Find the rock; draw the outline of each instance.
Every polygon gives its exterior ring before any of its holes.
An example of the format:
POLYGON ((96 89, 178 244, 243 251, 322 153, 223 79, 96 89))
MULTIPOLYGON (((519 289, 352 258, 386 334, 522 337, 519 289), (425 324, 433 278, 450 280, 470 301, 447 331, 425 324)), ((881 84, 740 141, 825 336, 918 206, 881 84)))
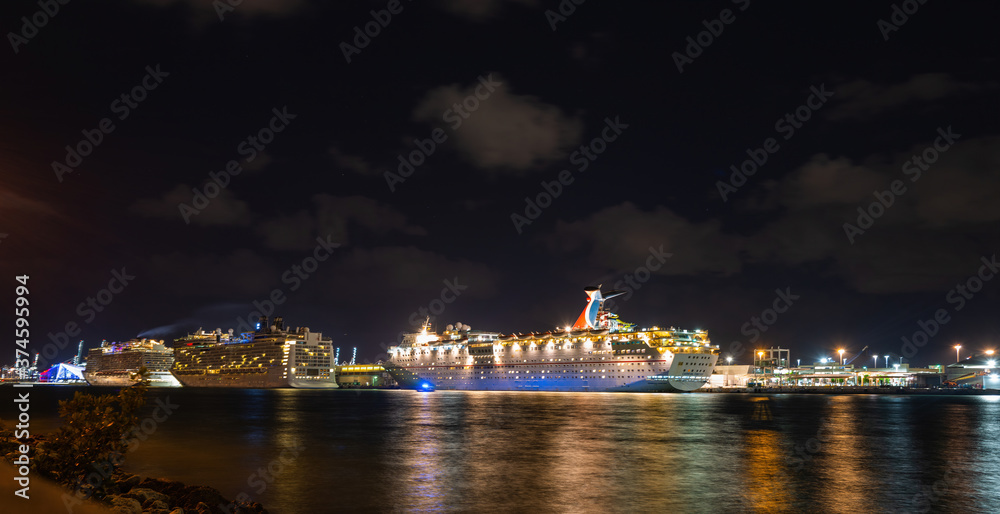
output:
POLYGON ((169 505, 166 501, 160 500, 155 500, 146 505, 144 503, 144 509, 150 511, 162 511, 166 514, 169 514, 170 509, 169 505))
MULTIPOLYGON (((182 482, 149 478, 144 478, 137 486, 141 488, 151 489, 152 490, 174 498, 179 498, 186 486, 182 482)), ((179 502, 174 501, 173 504, 178 504, 179 502)))
POLYGON ((117 482, 122 492, 126 492, 130 491, 133 487, 137 486, 143 479, 139 476, 126 473, 122 473, 118 477, 113 477, 117 482))
POLYGON ((144 507, 148 501, 154 501, 169 502, 169 496, 167 495, 152 489, 144 487, 134 487, 129 490, 129 492, 121 495, 123 497, 137 499, 144 507))
POLYGON ((211 487, 195 486, 188 486, 176 496, 179 499, 175 503, 186 509, 191 509, 201 513, 199 505, 203 503, 208 510, 204 512, 221 512, 217 505, 225 505, 230 502, 224 498, 219 491, 211 487))
POLYGON ((138 500, 114 495, 110 495, 106 498, 111 502, 112 507, 110 511, 116 514, 142 514, 143 512, 142 507, 138 500))

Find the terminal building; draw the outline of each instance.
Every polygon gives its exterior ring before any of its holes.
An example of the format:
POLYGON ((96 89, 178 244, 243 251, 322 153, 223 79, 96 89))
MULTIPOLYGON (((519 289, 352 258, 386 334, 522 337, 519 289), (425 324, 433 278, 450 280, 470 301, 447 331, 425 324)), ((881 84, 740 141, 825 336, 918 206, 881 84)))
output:
POLYGON ((982 353, 970 356, 965 359, 946 367, 946 385, 954 387, 973 387, 985 389, 1000 389, 1000 372, 997 368, 997 361, 992 350, 988 350, 982 353))
POLYGON ((397 388, 398 384, 385 369, 381 364, 361 364, 349 365, 345 364, 337 367, 336 375, 339 388, 366 388, 377 389, 397 388))
MULTIPOLYGON (((732 358, 725 359, 727 364, 716 366, 708 386, 714 388, 739 387, 800 386, 844 386, 932 388, 937 387, 958 387, 1000 390, 1000 374, 991 351, 969 357, 958 363, 946 366, 936 365, 924 368, 911 367, 909 363, 891 364, 884 367, 872 366, 858 366, 845 360, 824 359, 810 364, 803 364, 799 361, 793 362, 788 349, 773 348, 754 351, 754 365, 732 365, 732 358)), ((883 357, 878 357, 873 363, 879 362, 883 357)))

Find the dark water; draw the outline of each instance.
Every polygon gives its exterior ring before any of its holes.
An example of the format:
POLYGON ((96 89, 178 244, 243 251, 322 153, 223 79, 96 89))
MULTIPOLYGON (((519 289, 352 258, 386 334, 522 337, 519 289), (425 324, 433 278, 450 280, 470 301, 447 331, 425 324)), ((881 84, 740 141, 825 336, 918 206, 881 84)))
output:
MULTIPOLYGON (((216 487, 231 498, 243 491, 276 513, 423 511, 466 512, 508 511, 537 512, 990 512, 1000 511, 1000 397, 862 396, 780 395, 447 392, 177 389, 151 392, 178 407, 161 423, 146 422, 152 434, 129 456, 125 467, 133 472, 216 487)), ((32 404, 36 418, 55 413, 55 399, 72 394, 66 388, 36 389, 32 404)), ((12 413, 4 401, 0 412, 7 421, 12 413)))

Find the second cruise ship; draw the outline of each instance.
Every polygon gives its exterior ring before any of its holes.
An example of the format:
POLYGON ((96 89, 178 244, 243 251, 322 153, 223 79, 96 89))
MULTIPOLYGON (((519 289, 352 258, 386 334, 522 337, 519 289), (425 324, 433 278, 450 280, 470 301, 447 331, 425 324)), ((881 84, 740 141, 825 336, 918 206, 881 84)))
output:
POLYGON ((442 334, 433 333, 426 322, 421 332, 406 334, 401 344, 389 348, 386 368, 402 386, 424 389, 581 391, 641 391, 686 392, 701 388, 709 379, 719 356, 719 347, 711 344, 706 331, 656 327, 641 329, 620 321, 616 315, 604 309, 604 301, 624 292, 612 291, 603 295, 599 288, 586 288, 587 305, 574 325, 561 331, 505 336, 495 332, 474 331, 464 324, 448 325, 442 334))
POLYGON ((211 332, 199 331, 184 338, 175 340, 175 361, 171 371, 184 386, 203 387, 277 388, 282 387, 311 388, 337 388, 332 341, 318 332, 311 332, 306 326, 292 330, 284 328, 282 317, 276 316, 270 326, 267 317, 261 317, 255 332, 242 333, 238 336, 218 330, 211 332))

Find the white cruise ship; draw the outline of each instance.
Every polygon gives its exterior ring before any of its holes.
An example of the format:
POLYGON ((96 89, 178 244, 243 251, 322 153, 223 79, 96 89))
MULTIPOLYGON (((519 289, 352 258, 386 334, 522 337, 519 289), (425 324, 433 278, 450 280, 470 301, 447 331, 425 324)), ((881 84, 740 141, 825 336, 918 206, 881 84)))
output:
POLYGON ((337 389, 332 341, 304 326, 293 330, 284 327, 282 317, 276 316, 273 324, 269 326, 267 317, 261 317, 256 330, 235 336, 231 333, 223 334, 220 328, 213 332, 200 331, 175 341, 175 361, 170 371, 184 386, 195 387, 278 388, 284 387, 337 389))
POLYGON ((623 293, 615 291, 602 294, 599 288, 587 288, 587 305, 575 324, 560 331, 506 336, 496 332, 473 331, 467 324, 448 325, 443 333, 433 333, 426 322, 421 332, 406 334, 401 344, 389 348, 386 368, 401 385, 418 389, 528 391, 641 391, 686 392, 700 388, 709 380, 718 358, 719 348, 710 342, 706 331, 656 327, 641 329, 619 321, 616 315, 605 310, 604 301, 623 293))

